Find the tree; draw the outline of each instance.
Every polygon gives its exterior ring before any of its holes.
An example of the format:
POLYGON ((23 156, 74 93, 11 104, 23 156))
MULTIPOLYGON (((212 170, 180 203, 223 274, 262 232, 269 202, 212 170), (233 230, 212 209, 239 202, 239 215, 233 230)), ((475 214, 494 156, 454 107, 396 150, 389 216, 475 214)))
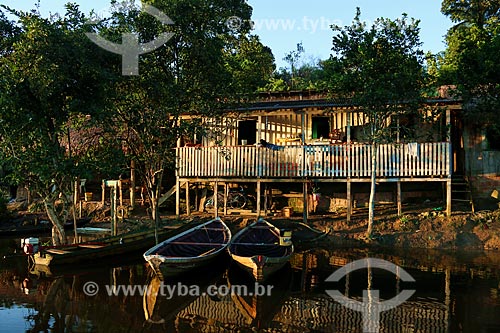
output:
POLYGON ((286 54, 283 60, 290 64, 291 83, 291 88, 293 91, 294 87, 294 79, 296 75, 296 72, 299 60, 305 51, 302 42, 297 44, 296 49, 297 50, 293 50, 286 54))
POLYGON ((169 16, 174 23, 170 25, 162 25, 155 18, 143 13, 137 8, 130 8, 126 11, 115 12, 102 29, 95 29, 108 39, 119 43, 123 32, 138 34, 139 42, 149 42, 165 31, 175 35, 163 47, 140 57, 140 75, 135 77, 121 77, 114 85, 115 90, 110 111, 114 114, 117 126, 117 136, 121 137, 129 153, 129 157, 136 163, 139 175, 147 189, 153 219, 158 226, 159 220, 159 202, 162 182, 166 171, 174 169, 176 144, 179 138, 204 131, 199 121, 203 117, 216 117, 224 110, 238 101, 238 96, 246 91, 253 92, 263 79, 258 76, 265 76, 268 69, 255 70, 262 64, 269 68, 271 60, 270 54, 255 37, 248 36, 251 9, 244 0, 222 1, 159 0, 146 2, 169 16), (239 16, 243 24, 237 30, 225 24, 228 17, 239 16), (188 120, 181 120, 183 114, 193 116, 188 120), (255 54, 260 58, 251 59, 255 54))
POLYGON ((87 177, 93 168, 101 160, 94 155, 100 144, 98 131, 89 131, 88 128, 95 128, 94 122, 105 117, 101 112, 102 105, 105 101, 106 88, 102 83, 107 81, 108 73, 102 63, 106 61, 107 55, 93 51, 89 41, 84 34, 87 30, 85 18, 76 5, 68 4, 65 16, 51 19, 43 18, 35 12, 27 13, 4 8, 18 17, 13 36, 2 34, 2 43, 9 45, 8 51, 0 54, 0 147, 13 170, 13 175, 18 183, 28 184, 31 190, 39 195, 42 200, 49 218, 53 225, 53 243, 58 244, 67 242, 63 225, 71 212, 73 200, 71 196, 74 182, 78 176, 87 177), (76 144, 73 134, 80 131, 89 135, 81 135, 76 144), (8 42, 11 38, 15 39, 15 43, 8 42), (87 139, 93 141, 84 143, 87 139))
POLYGON ((343 27, 333 26, 333 54, 324 66, 329 78, 328 85, 334 98, 349 98, 352 104, 365 113, 369 121, 370 129, 366 136, 372 147, 371 176, 371 187, 369 203, 369 217, 367 233, 368 238, 372 236, 377 166, 377 153, 379 144, 387 142, 390 138, 388 125, 392 116, 403 114, 417 114, 422 102, 422 88, 424 84, 423 53, 420 48, 418 21, 408 19, 404 13, 401 19, 394 20, 379 18, 369 29, 360 19, 361 12, 358 8, 352 25, 343 27))
POLYGON ((468 25, 472 24, 477 26, 478 28, 483 29, 492 24, 497 24, 500 16, 500 1, 496 0, 443 0, 441 10, 444 15, 449 16, 451 20, 457 24, 453 29, 463 25, 468 25))
POLYGON ((500 128, 500 122, 497 115, 497 111, 500 106, 500 67, 498 61, 498 55, 500 51, 500 0, 477 0, 459 1, 445 0, 442 4, 442 12, 457 24, 450 28, 446 36, 447 47, 442 65, 439 69, 439 74, 442 79, 440 83, 456 85, 456 95, 463 100, 464 110, 464 116, 466 120, 480 126, 488 123, 492 127, 500 128))
POLYGON ((261 88, 265 86, 272 77, 275 69, 275 62, 274 57, 270 48, 263 45, 260 41, 259 37, 255 35, 230 36, 225 49, 225 58, 227 69, 233 78, 231 85, 234 91, 235 95, 244 95, 257 92, 261 88))

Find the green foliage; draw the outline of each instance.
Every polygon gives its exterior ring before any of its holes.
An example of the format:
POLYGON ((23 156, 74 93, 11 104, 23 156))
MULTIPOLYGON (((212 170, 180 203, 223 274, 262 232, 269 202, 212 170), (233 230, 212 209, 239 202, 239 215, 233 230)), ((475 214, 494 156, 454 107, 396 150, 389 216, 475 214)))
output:
POLYGON ((365 114, 368 121, 369 130, 365 132, 366 140, 372 144, 373 152, 371 162, 372 169, 368 219, 367 238, 372 237, 374 214, 378 144, 387 142, 391 140, 391 118, 403 115, 410 115, 416 118, 420 115, 419 110, 424 102, 422 92, 425 85, 425 73, 423 65, 423 53, 420 48, 418 21, 408 19, 404 13, 401 19, 393 20, 381 18, 376 20, 372 26, 368 28, 360 19, 361 12, 358 7, 352 26, 333 26, 334 33, 332 50, 333 54, 324 65, 327 79, 326 83, 334 98, 347 100, 365 114))
POLYGON ((449 16, 451 20, 459 25, 467 25, 472 24, 481 28, 481 29, 489 25, 493 25, 498 24, 500 8, 500 2, 497 0, 443 0, 442 3, 441 11, 444 15, 449 16))
POLYGON ((226 60, 226 67, 229 73, 231 73, 233 79, 229 83, 233 89, 235 94, 241 95, 246 94, 250 94, 256 92, 268 82, 272 77, 275 68, 274 57, 271 50, 260 42, 259 37, 254 35, 244 36, 229 37, 230 42, 227 44, 224 56, 226 60))
POLYGON ((359 107, 368 116, 371 127, 369 135, 369 142, 382 142, 390 137, 387 132, 388 119, 394 115, 401 114, 412 114, 416 115, 423 102, 422 90, 425 85, 425 72, 423 66, 423 53, 420 48, 418 21, 409 18, 405 15, 400 19, 394 20, 378 18, 370 29, 360 20, 360 12, 358 7, 358 11, 351 26, 342 27, 334 26, 333 49, 334 53, 329 60, 324 63, 328 86, 335 98, 346 98, 359 107))
POLYGON ((456 85, 456 95, 463 100, 465 118, 472 124, 480 125, 500 123, 497 113, 500 103, 499 97, 500 89, 500 66, 498 60, 498 55, 500 51, 500 26, 499 18, 500 2, 496 0, 479 0, 471 1, 445 0, 442 4, 442 12, 457 24, 449 30, 446 37, 447 47, 443 63, 440 70, 441 83, 456 85))
POLYGON ((278 91, 301 90, 316 90, 325 89, 325 72, 323 67, 326 62, 320 61, 313 61, 308 63, 304 63, 299 67, 294 69, 294 75, 288 68, 281 68, 277 71, 274 74, 269 80, 266 85, 259 89, 261 91, 278 91))
POLYGON ((176 141, 182 137, 190 137, 203 131, 198 117, 180 120, 187 114, 194 116, 215 117, 221 114, 223 110, 238 104, 241 94, 252 93, 270 76, 274 68, 274 59, 269 49, 263 46, 257 37, 248 35, 251 9, 244 0, 228 1, 156 0, 147 2, 169 16, 174 23, 170 25, 162 25, 153 17, 136 9, 115 11, 105 24, 94 27, 95 31, 109 40, 120 42, 122 32, 138 34, 140 42, 148 42, 165 32, 174 33, 173 38, 160 48, 140 57, 140 76, 116 78, 108 95, 108 110, 113 116, 116 125, 108 127, 108 131, 113 131, 123 144, 129 157, 135 161, 139 176, 148 189, 148 193, 153 205, 153 218, 157 214, 156 205, 159 196, 164 172, 174 169, 176 141), (229 17, 239 16, 243 24, 235 29, 225 24, 229 17))
POLYGON ((53 224, 60 226, 60 242, 64 242, 64 232, 60 224, 69 214, 71 203, 70 197, 76 177, 88 177, 97 172, 104 159, 99 155, 102 150, 101 131, 96 129, 96 121, 109 118, 102 112, 107 102, 108 82, 112 76, 106 69, 108 62, 113 63, 107 52, 94 50, 92 42, 83 33, 90 31, 87 20, 75 4, 67 4, 65 16, 47 19, 34 12, 26 13, 13 10, 8 10, 18 18, 13 34, 2 33, 2 42, 10 46, 7 52, 0 54, 0 149, 11 170, 11 176, 15 183, 27 184, 31 190, 42 198, 53 224), (56 200, 62 201, 62 209, 53 214, 48 212, 56 200))

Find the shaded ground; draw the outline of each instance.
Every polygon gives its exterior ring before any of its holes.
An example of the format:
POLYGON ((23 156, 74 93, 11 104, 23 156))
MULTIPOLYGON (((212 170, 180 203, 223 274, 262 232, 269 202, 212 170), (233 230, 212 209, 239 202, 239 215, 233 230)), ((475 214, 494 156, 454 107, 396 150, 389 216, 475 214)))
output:
MULTIPOLYGON (((357 208, 354 212, 351 220, 348 224, 345 212, 322 214, 310 214, 305 225, 301 214, 296 214, 291 217, 275 216, 267 218, 279 227, 291 229, 294 235, 294 242, 300 246, 306 246, 320 242, 330 244, 334 246, 382 246, 404 248, 461 249, 477 249, 500 250, 500 210, 478 212, 474 214, 463 212, 454 212, 451 217, 447 217, 440 207, 428 203, 407 205, 403 207, 403 215, 398 217, 396 207, 392 205, 379 205, 376 210, 373 236, 370 240, 366 238, 367 221, 368 212, 366 208, 357 208), (326 236, 320 232, 329 232, 326 236)), ((125 221, 119 223, 119 231, 128 231, 152 226, 146 207, 138 207, 125 221)), ((13 223, 20 225, 33 225, 47 218, 41 213, 31 213, 21 210, 14 212, 14 217, 8 222, 0 223, 0 228, 13 223)), ((96 209, 95 205, 90 205, 84 208, 83 214, 93 216, 93 222, 89 226, 109 226, 109 209, 96 209)), ((240 214, 223 217, 234 233, 255 220, 256 216, 247 216, 240 214)), ((189 217, 185 216, 181 217, 181 221, 176 221, 175 216, 167 212, 162 215, 162 224, 167 225, 195 219, 208 219, 214 214, 202 213, 196 213, 189 217)))

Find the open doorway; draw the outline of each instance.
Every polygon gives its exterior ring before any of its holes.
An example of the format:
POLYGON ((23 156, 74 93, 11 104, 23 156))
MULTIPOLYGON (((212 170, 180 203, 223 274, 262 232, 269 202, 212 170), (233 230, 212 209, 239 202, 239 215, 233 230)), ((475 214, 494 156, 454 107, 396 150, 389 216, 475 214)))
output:
POLYGON ((330 118, 328 117, 312 117, 312 139, 328 139, 331 130, 330 129, 330 118))
POLYGON ((247 120, 243 121, 240 121, 238 125, 238 144, 241 145, 252 145, 256 143, 257 129, 257 121, 253 120, 247 120))

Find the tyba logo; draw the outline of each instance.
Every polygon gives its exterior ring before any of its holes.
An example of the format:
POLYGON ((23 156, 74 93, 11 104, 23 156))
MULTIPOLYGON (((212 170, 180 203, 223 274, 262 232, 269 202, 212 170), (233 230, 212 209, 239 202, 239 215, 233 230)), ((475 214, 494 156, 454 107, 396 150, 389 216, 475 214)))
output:
MULTIPOLYGON (((355 311, 361 312, 363 317, 363 332, 379 332, 380 324, 380 313, 397 307, 409 299, 415 292, 415 290, 404 290, 392 299, 382 302, 379 301, 379 290, 363 290, 363 302, 359 302, 346 297, 337 290, 326 290, 328 295, 345 307, 355 311)), ((360 269, 368 269, 375 268, 389 271, 396 275, 404 282, 415 282, 414 278, 402 268, 390 262, 384 260, 373 258, 367 258, 352 262, 335 271, 331 276, 327 278, 326 282, 337 282, 345 276, 350 273, 360 269)))
MULTIPOLYGON (((151 52, 159 48, 169 41, 174 35, 174 33, 165 33, 160 34, 157 38, 147 43, 139 43, 138 35, 130 33, 122 33, 122 44, 114 43, 102 37, 95 33, 86 33, 86 36, 96 44, 106 50, 113 53, 122 55, 122 74, 130 76, 135 75, 139 75, 139 55, 151 52)), ((157 19, 164 25, 170 25, 174 23, 168 16, 153 6, 147 4, 143 4, 142 11, 149 14, 157 19)))

